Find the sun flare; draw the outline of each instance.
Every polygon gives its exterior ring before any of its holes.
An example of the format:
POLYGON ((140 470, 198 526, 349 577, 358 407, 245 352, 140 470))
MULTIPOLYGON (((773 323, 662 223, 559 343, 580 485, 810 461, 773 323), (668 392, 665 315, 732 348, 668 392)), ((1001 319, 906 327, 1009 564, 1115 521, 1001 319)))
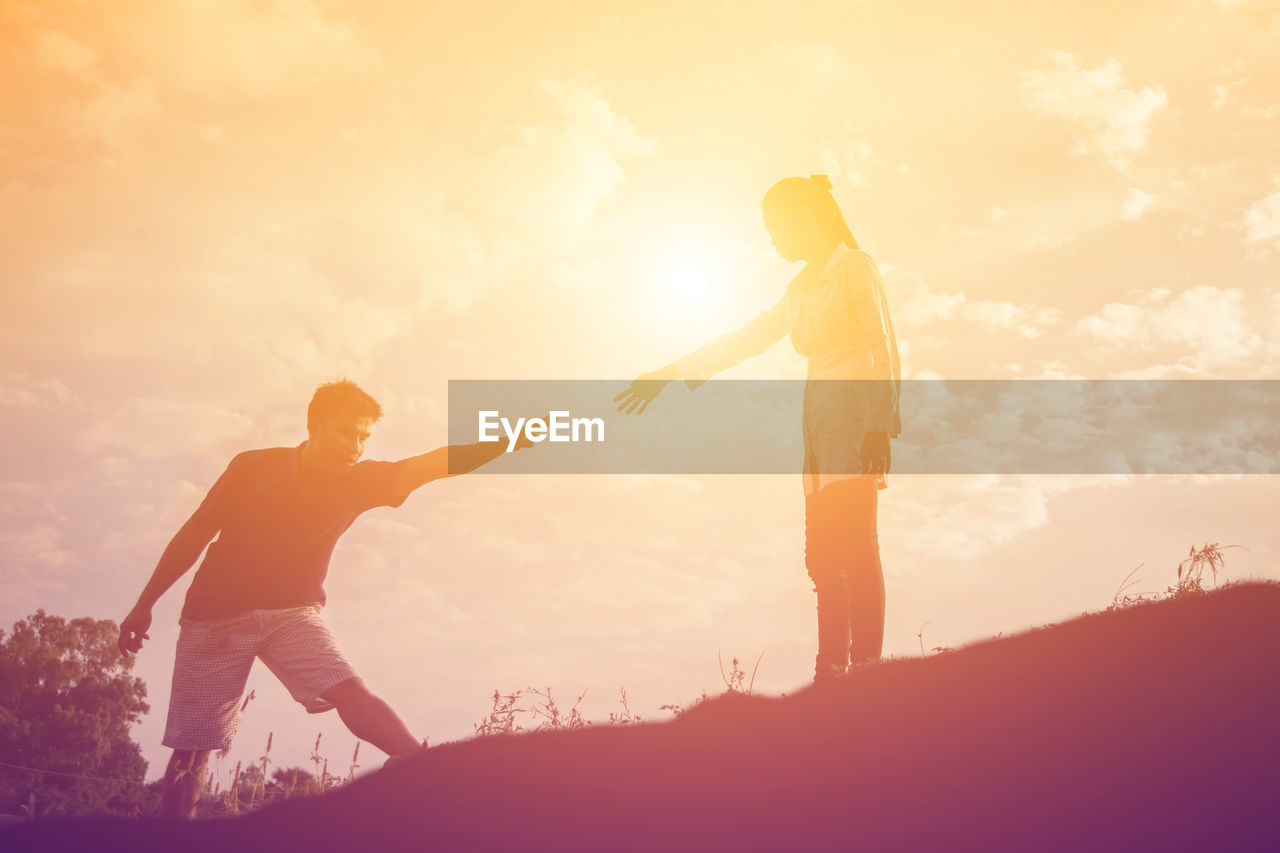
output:
POLYGON ((700 314, 706 312, 718 302, 722 294, 722 265, 707 253, 685 249, 677 249, 667 254, 660 265, 658 288, 663 297, 663 303, 671 309, 687 314, 700 314))

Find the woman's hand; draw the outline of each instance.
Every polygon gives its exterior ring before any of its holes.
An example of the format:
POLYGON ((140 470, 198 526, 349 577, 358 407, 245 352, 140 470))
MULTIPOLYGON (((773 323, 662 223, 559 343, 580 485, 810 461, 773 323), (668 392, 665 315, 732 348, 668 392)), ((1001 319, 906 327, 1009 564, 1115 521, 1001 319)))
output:
POLYGON ((890 441, 887 432, 872 432, 865 434, 861 446, 861 457, 863 474, 886 475, 890 471, 891 461, 890 441))
POLYGON ((612 399, 619 403, 617 410, 626 414, 634 413, 642 414, 647 407, 659 394, 672 378, 676 378, 672 369, 668 366, 642 375, 634 380, 628 388, 612 399))

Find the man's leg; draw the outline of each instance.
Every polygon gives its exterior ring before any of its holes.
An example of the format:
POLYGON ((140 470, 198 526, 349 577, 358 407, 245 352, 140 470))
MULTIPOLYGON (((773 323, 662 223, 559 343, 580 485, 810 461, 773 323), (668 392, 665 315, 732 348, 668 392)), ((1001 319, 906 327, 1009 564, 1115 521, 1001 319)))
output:
POLYGON ((174 750, 165 772, 162 789, 161 816, 191 820, 195 818, 207 768, 210 750, 187 751, 183 750, 174 750))
POLYGON ((356 737, 372 744, 391 756, 404 755, 418 751, 423 747, 395 712, 386 702, 370 692, 359 677, 352 677, 338 684, 323 693, 321 697, 335 706, 342 720, 356 737))
POLYGON ((272 616, 272 631, 267 641, 259 651, 259 656, 285 685, 294 698, 314 713, 328 709, 315 704, 336 707, 342 720, 357 737, 370 743, 392 756, 406 755, 421 749, 421 745, 387 703, 371 693, 342 654, 331 632, 320 617, 320 607, 316 605, 279 611, 272 616))
POLYGON ((241 616, 227 619, 203 621, 182 620, 176 652, 168 716, 163 744, 175 750, 164 775, 161 811, 165 817, 195 818, 210 751, 229 746, 238 726, 243 693, 254 659, 257 640, 241 616))

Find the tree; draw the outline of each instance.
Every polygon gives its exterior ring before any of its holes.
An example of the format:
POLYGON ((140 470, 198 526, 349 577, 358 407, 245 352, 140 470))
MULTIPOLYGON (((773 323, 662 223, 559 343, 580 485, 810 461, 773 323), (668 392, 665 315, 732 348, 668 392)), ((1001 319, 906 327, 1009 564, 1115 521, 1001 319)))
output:
POLYGON ((144 681, 130 675, 134 660, 121 654, 115 645, 119 630, 113 621, 84 618, 68 620, 40 611, 16 623, 8 636, 0 629, 0 762, 42 770, 37 772, 0 767, 0 812, 34 814, 136 814, 145 810, 156 793, 143 785, 147 763, 130 735, 130 728, 149 710, 144 681))

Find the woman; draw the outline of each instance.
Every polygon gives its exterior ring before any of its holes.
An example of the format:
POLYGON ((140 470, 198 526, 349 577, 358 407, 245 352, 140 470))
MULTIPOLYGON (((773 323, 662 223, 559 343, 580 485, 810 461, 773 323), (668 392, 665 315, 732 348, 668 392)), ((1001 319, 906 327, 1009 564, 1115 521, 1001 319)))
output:
POLYGON ((890 438, 900 434, 899 400, 900 374, 898 351, 881 276, 872 258, 860 250, 832 194, 826 175, 779 180, 765 195, 762 206, 765 225, 778 252, 787 260, 806 262, 778 302, 738 330, 725 335, 677 362, 638 378, 618 397, 620 410, 642 412, 671 379, 682 379, 693 389, 714 374, 762 352, 786 334, 808 362, 803 414, 806 566, 817 596, 818 640, 815 681, 823 681, 844 673, 848 666, 879 660, 883 645, 885 597, 877 534, 878 489, 884 487, 890 466, 890 438))

